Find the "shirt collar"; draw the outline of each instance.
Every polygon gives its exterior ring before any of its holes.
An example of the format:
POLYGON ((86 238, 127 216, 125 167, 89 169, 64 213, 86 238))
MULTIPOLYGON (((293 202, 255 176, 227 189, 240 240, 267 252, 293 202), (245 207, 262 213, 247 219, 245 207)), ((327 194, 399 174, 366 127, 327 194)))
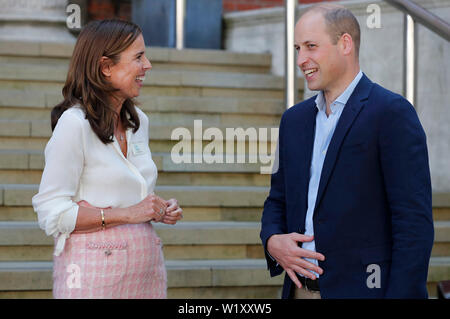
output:
MULTIPOLYGON (((334 103, 338 103, 343 106, 345 106, 348 100, 352 94, 355 88, 359 82, 363 75, 362 71, 360 70, 353 80, 347 87, 344 91, 332 104, 331 108, 332 112, 334 112, 333 105, 334 103)), ((324 109, 326 105, 324 96, 323 91, 320 91, 315 100, 316 106, 317 107, 319 111, 324 110, 324 109)))

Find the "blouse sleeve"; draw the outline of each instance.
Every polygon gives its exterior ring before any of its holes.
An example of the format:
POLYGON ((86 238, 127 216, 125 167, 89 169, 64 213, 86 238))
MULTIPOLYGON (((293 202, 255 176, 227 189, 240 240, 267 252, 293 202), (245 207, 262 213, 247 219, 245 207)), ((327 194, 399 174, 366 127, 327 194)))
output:
POLYGON ((75 229, 78 211, 78 206, 72 199, 77 192, 84 164, 84 155, 83 151, 84 147, 82 125, 81 119, 69 109, 61 116, 45 149, 45 165, 38 193, 32 198, 32 204, 37 215, 40 228, 44 230, 47 235, 55 237, 56 241, 54 255, 58 256, 64 249, 65 241, 75 229))

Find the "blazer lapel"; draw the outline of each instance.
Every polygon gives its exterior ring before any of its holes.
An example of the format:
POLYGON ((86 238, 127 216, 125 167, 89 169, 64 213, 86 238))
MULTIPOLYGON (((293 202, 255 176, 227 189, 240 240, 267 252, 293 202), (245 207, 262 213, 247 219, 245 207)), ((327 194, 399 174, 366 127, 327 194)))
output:
POLYGON ((302 234, 304 231, 306 214, 307 210, 307 203, 308 189, 310 177, 310 171, 315 131, 315 122, 317 111, 314 100, 313 99, 311 104, 305 107, 304 111, 299 114, 296 120, 298 124, 295 136, 292 137, 295 144, 296 144, 293 148, 293 155, 292 159, 295 168, 296 176, 289 179, 294 182, 289 186, 296 189, 295 204, 294 212, 300 212, 295 214, 296 218, 296 222, 295 229, 299 229, 302 234))
POLYGON ((333 170, 342 142, 357 116, 364 106, 367 100, 373 83, 364 75, 363 76, 358 84, 346 104, 339 120, 327 151, 322 170, 316 202, 314 212, 315 215, 316 210, 320 203, 333 170))

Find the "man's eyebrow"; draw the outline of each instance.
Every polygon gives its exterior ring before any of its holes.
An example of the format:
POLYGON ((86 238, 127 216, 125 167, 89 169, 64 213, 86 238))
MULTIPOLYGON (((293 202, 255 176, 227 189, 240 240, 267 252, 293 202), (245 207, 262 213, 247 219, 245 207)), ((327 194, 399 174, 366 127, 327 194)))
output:
POLYGON ((141 51, 137 53, 136 52, 135 56, 141 55, 145 53, 145 51, 141 51))
MULTIPOLYGON (((305 41, 301 44, 306 45, 307 45, 311 43, 313 43, 315 42, 311 40, 307 40, 305 41)), ((302 46, 296 43, 294 45, 295 48, 302 46)))

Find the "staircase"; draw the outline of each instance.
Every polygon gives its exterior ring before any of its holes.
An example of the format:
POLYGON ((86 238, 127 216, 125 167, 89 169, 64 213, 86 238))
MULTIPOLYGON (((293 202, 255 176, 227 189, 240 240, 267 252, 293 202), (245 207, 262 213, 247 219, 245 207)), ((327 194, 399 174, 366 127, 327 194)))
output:
MULTIPOLYGON (((227 128, 277 128, 283 110, 283 79, 269 74, 271 59, 267 54, 245 54, 219 51, 149 48, 147 53, 153 65, 139 96, 140 108, 149 115, 150 123, 150 146, 153 158, 159 170, 156 193, 165 198, 177 198, 184 211, 184 219, 175 226, 155 224, 155 228, 164 243, 164 252, 168 274, 168 298, 280 298, 282 275, 271 279, 267 270, 259 235, 262 206, 270 186, 270 175, 259 174, 261 163, 208 164, 174 164, 170 152, 179 141, 171 141, 171 132, 178 127, 186 127, 194 137, 194 120, 202 120, 203 131, 210 127, 219 128, 225 134, 227 128)), ((73 46, 68 44, 1 42, 0 47, 0 298, 51 298, 53 239, 48 237, 38 228, 36 216, 31 206, 31 198, 37 192, 44 164, 43 150, 51 134, 49 116, 51 108, 60 101, 68 63, 73 46)), ((434 211, 436 238, 429 274, 429 289, 431 297, 436 295, 436 282, 450 278, 450 196, 439 194, 434 211)), ((244 143, 247 151, 259 141, 250 139, 244 143)))
MULTIPOLYGON (((175 226, 155 224, 155 228, 164 243, 164 252, 168 273, 168 298, 277 298, 280 294, 281 277, 271 279, 267 271, 259 238, 259 223, 262 205, 268 191, 270 175, 260 175, 260 165, 253 163, 215 164, 175 164, 171 159, 171 148, 179 142, 170 140, 174 128, 186 127, 194 137, 194 120, 202 120, 203 131, 210 127, 218 128, 225 134, 227 128, 246 127, 277 127, 283 110, 283 79, 270 75, 270 55, 242 54, 205 50, 177 50, 161 48, 149 48, 147 54, 152 61, 153 69, 147 76, 139 98, 141 109, 150 116, 150 146, 153 158, 159 170, 156 193, 165 198, 177 198, 184 211, 184 219, 175 226)), ((61 89, 65 80, 68 63, 73 46, 64 44, 9 42, 0 45, 0 298, 50 298, 52 286, 52 262, 53 240, 38 228, 36 216, 31 206, 31 198, 37 192, 44 164, 43 150, 51 134, 49 119, 50 109, 61 100, 61 89)), ((247 148, 258 141, 252 140, 245 143, 247 148)))

